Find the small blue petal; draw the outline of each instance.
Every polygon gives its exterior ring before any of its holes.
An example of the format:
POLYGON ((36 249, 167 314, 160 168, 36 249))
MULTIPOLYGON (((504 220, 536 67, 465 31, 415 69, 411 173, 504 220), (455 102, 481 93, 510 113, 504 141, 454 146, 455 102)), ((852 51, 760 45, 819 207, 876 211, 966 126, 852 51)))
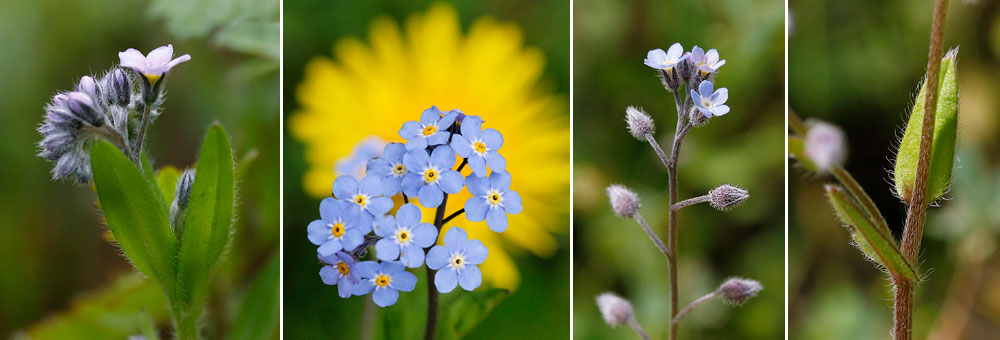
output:
POLYGON ((376 235, 383 238, 393 236, 397 228, 397 223, 395 218, 390 215, 386 215, 375 220, 374 224, 375 228, 374 228, 376 235))
POLYGON ((359 188, 357 181, 353 176, 339 176, 335 181, 333 187, 333 192, 335 197, 339 199, 350 199, 357 193, 359 188))
POLYGON ((355 264, 354 270, 363 278, 373 278, 376 276, 379 269, 379 264, 374 261, 363 261, 355 264))
POLYGON ((411 243, 400 248, 399 253, 400 262, 407 267, 412 268, 417 268, 423 265, 424 257, 425 255, 423 249, 411 243))
POLYGON ((466 185, 470 193, 474 196, 485 196, 489 188, 489 183, 486 177, 482 176, 471 175, 466 177, 466 185))
POLYGON ((690 97, 693 103, 698 106, 701 106, 701 97, 695 90, 691 89, 690 92, 690 97))
POLYGON ((449 268, 438 270, 435 276, 434 282, 437 289, 440 293, 448 293, 452 291, 458 285, 458 280, 457 273, 449 268))
POLYGON ((501 148, 503 144, 503 139, 502 135, 498 130, 492 129, 486 129, 482 131, 482 138, 483 142, 487 147, 490 151, 495 151, 501 148))
POLYGON ((716 105, 720 105, 725 103, 728 98, 728 89, 726 88, 721 88, 717 90, 712 94, 711 101, 716 105))
POLYGON ((392 278, 392 282, 391 285, 394 289, 405 292, 409 292, 414 290, 417 282, 417 277, 413 274, 407 271, 397 272, 392 278))
POLYGON ((403 162, 407 169, 412 172, 416 172, 420 171, 430 165, 430 157, 426 151, 427 150, 420 149, 418 150, 411 150, 406 153, 403 158, 403 162))
POLYGON ((465 245, 465 260, 466 264, 471 265, 478 265, 484 262, 488 256, 488 248, 484 246, 480 240, 470 240, 465 245))
POLYGON ((468 159, 468 164, 470 168, 473 172, 475 176, 484 177, 488 175, 488 170, 486 164, 486 158, 478 154, 472 154, 468 159))
POLYGON ((490 186, 495 190, 502 192, 509 190, 511 183, 511 177, 509 173, 504 172, 500 172, 494 171, 490 176, 489 180, 490 182, 490 186))
POLYGON ((504 157, 495 151, 490 151, 487 155, 486 161, 490 168, 495 172, 506 172, 506 167, 507 163, 504 157))
POLYGON ((369 280, 361 280, 356 284, 354 286, 353 295, 358 296, 367 294, 373 291, 375 285, 369 280))
POLYGON ((462 288, 468 291, 472 291, 480 286, 482 281, 482 276, 481 272, 477 266, 466 265, 463 269, 458 276, 458 281, 462 288))
POLYGON ((474 196, 467 200, 464 207, 465 209, 466 218, 470 221, 474 222, 478 222, 482 221, 486 219, 488 208, 489 210, 489 205, 485 199, 479 196, 474 196))
POLYGON ((334 221, 340 216, 341 212, 341 205, 339 201, 331 197, 329 197, 322 200, 319 208, 320 212, 321 219, 328 221, 334 221))
POLYGON ((428 223, 420 223, 413 231, 413 237, 412 242, 418 246, 424 248, 430 247, 436 242, 438 235, 438 230, 432 224, 428 223))
POLYGON ((422 213, 418 207, 412 203, 408 203, 403 205, 397 212, 396 217, 396 223, 401 226, 408 227, 412 227, 417 225, 420 221, 422 213))
POLYGON ((387 288, 376 288, 373 295, 373 299, 376 305, 381 307, 385 307, 393 305, 398 299, 398 293, 395 289, 387 288))
POLYGON ((461 122, 461 135, 467 137, 465 138, 474 139, 479 138, 481 129, 482 119, 477 116, 468 116, 461 122))
POLYGON ((422 130, 421 123, 414 121, 406 121, 398 132, 399 136, 407 140, 411 140, 420 136, 422 130))
MULTIPOLYGON (((444 241, 444 244, 449 247, 463 246, 468 240, 468 236, 467 232, 463 229, 459 227, 451 227, 446 233, 444 241)), ((455 247, 450 249, 456 249, 455 247)))
POLYGON ((330 229, 327 225, 327 223, 322 220, 315 220, 308 225, 307 229, 307 233, 309 241, 315 245, 321 245, 326 242, 327 238, 328 240, 332 234, 330 229))
POLYGON ((382 158, 376 158, 368 162, 366 166, 366 174, 370 176, 373 175, 385 177, 391 175, 393 170, 393 164, 391 164, 389 160, 382 158))
POLYGON ((710 81, 706 80, 704 80, 699 84, 699 88, 698 88, 700 96, 701 97, 711 96, 713 92, 713 85, 710 81))
POLYGON ((411 197, 417 196, 419 190, 423 185, 423 180, 421 175, 413 173, 409 173, 402 178, 401 185, 404 194, 411 197))
POLYGON ((430 164, 438 168, 439 171, 443 171, 447 169, 452 169, 456 162, 456 153, 448 145, 436 147, 430 156, 430 164))
POLYGON ((512 214, 517 214, 521 212, 522 208, 522 202, 521 198, 517 192, 513 191, 506 191, 502 196, 502 204, 507 213, 512 214))
POLYGON ((379 270, 385 273, 392 275, 396 273, 405 271, 404 267, 401 263, 389 261, 390 262, 383 262, 379 264, 379 270))
POLYGON ((730 107, 726 105, 720 105, 713 108, 713 114, 716 116, 721 116, 726 114, 730 111, 730 107))
POLYGON ((383 197, 376 197, 371 199, 366 209, 375 216, 380 216, 386 214, 393 206, 393 202, 391 198, 383 197))
POLYGON ((438 207, 441 203, 444 197, 442 191, 435 185, 425 185, 419 190, 418 197, 420 202, 424 207, 429 208, 434 208, 438 207))
POLYGON ((361 192, 370 196, 374 196, 381 195, 385 191, 384 186, 381 180, 382 176, 365 176, 360 182, 359 186, 360 192, 361 192))
POLYGON ((439 183, 438 184, 441 190, 449 194, 456 194, 461 190, 464 185, 464 179, 460 173, 454 170, 445 170, 440 173, 439 183))
POLYGON ((336 285, 339 280, 339 273, 337 269, 333 266, 325 266, 320 269, 319 274, 323 283, 329 285, 336 285))
POLYGON ((428 145, 428 141, 426 137, 421 136, 413 139, 408 140, 405 146, 406 149, 411 151, 416 150, 421 150, 425 149, 428 145))
POLYGON ((503 208, 499 207, 493 207, 488 210, 486 221, 490 229, 496 232, 501 233, 505 231, 507 227, 507 215, 503 208))
POLYGON ((468 158, 473 152, 473 148, 471 142, 467 139, 461 135, 457 135, 452 136, 452 140, 449 145, 455 152, 459 156, 463 158, 468 158))
POLYGON ((342 298, 347 298, 351 296, 353 291, 354 285, 353 281, 348 277, 346 277, 339 280, 338 289, 338 295, 342 298))
POLYGON ((426 257, 426 265, 433 270, 437 270, 443 267, 448 263, 450 254, 446 248, 442 246, 438 245, 431 248, 426 257))
POLYGON ((421 115, 420 119, 420 123, 424 125, 429 125, 438 121, 441 117, 442 112, 435 106, 433 106, 424 110, 421 115))
POLYGON ((453 110, 446 113, 445 112, 443 116, 436 124, 439 130, 444 130, 449 128, 454 122, 458 116, 459 111, 457 112, 453 110))
POLYGON ((398 143, 388 143, 384 149, 382 158, 386 160, 391 163, 394 163, 402 161, 402 157, 406 152, 405 145, 398 143))
POLYGON ((399 256, 400 250, 399 246, 393 241, 388 238, 384 238, 376 242, 375 246, 376 256, 379 260, 386 261, 392 261, 396 260, 399 256))
POLYGON ((441 130, 426 138, 428 146, 436 145, 440 145, 444 144, 448 142, 448 138, 452 135, 449 131, 441 130))
POLYGON ((342 244, 340 241, 334 238, 331 238, 320 246, 317 250, 319 255, 325 257, 333 254, 343 249, 342 244))
POLYGON ((350 228, 346 230, 344 235, 341 241, 344 250, 349 251, 353 251, 364 242, 364 237, 361 231, 354 228, 350 228))

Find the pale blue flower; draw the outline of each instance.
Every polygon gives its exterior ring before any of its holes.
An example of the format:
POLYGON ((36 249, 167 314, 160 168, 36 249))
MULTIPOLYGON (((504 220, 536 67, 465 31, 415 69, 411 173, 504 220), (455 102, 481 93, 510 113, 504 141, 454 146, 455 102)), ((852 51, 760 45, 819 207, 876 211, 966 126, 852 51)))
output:
POLYGON ((398 299, 399 291, 409 292, 414 290, 417 280, 416 276, 406 271, 404 266, 398 262, 386 261, 381 263, 377 263, 373 261, 364 261, 356 264, 355 269, 362 278, 355 286, 354 295, 363 295, 374 291, 373 296, 373 300, 375 304, 381 307, 386 307, 394 304, 398 299))
POLYGON ((452 169, 456 161, 456 154, 449 146, 443 145, 435 148, 430 155, 424 149, 411 150, 404 155, 403 160, 405 165, 410 173, 405 176, 401 184, 404 194, 411 197, 418 197, 421 205, 428 208, 433 208, 440 205, 445 194, 457 194, 463 186, 462 174, 452 169))
POLYGON ((383 148, 387 143, 378 136, 370 136, 365 138, 360 142, 354 146, 351 152, 348 156, 338 159, 335 164, 336 173, 343 175, 349 175, 360 180, 365 176, 366 164, 371 160, 382 156, 383 148))
POLYGON ((121 66, 130 68, 143 75, 152 83, 155 83, 161 76, 172 68, 183 62, 190 60, 192 56, 185 54, 177 58, 173 58, 173 46, 169 44, 166 46, 162 46, 155 49, 145 56, 138 50, 131 48, 119 53, 120 62, 121 66))
POLYGON ((335 181, 333 187, 333 193, 336 198, 353 203, 348 205, 352 213, 352 216, 356 218, 356 225, 370 225, 374 218, 383 216, 393 207, 393 203, 391 199, 383 196, 386 191, 385 186, 378 176, 367 176, 359 182, 353 177, 344 175, 346 176, 339 176, 335 181))
POLYGON ((666 53, 661 49, 656 49, 648 51, 647 56, 644 60, 644 64, 655 69, 669 69, 675 66, 689 57, 689 55, 684 53, 683 48, 680 43, 673 43, 666 53))
POLYGON ((706 80, 701 82, 698 88, 698 92, 694 92, 693 88, 690 92, 691 97, 698 110, 707 118, 711 118, 715 116, 721 116, 726 114, 731 110, 728 106, 724 104, 728 98, 728 88, 720 88, 713 93, 713 84, 706 80))
POLYGON ((437 271, 434 282, 439 292, 444 293, 451 292, 458 284, 467 291, 471 291, 480 286, 482 279, 482 274, 477 265, 482 264, 488 256, 488 250, 480 240, 469 240, 466 231, 458 227, 451 227, 447 232, 444 239, 444 245, 435 245, 429 252, 427 256, 427 266, 437 271))
POLYGON ((311 222, 307 228, 308 239, 314 244, 320 246, 318 250, 321 256, 328 256, 342 250, 349 252, 354 250, 364 242, 364 234, 371 232, 371 222, 365 223, 356 216, 360 212, 353 212, 350 206, 352 203, 332 198, 325 198, 320 205, 320 213, 321 219, 311 222))
POLYGON ((421 223, 421 211, 415 204, 405 204, 398 210, 395 218, 390 215, 379 218, 375 222, 375 232, 381 239, 375 244, 376 256, 379 260, 392 261, 399 259, 401 263, 410 268, 416 268, 423 265, 425 256, 424 249, 433 245, 439 233, 435 226, 429 223, 421 223))
POLYGON ((375 176, 381 178, 386 189, 385 196, 390 197, 398 193, 402 190, 401 184, 403 179, 408 172, 407 168, 403 161, 403 157, 406 153, 405 145, 399 143, 388 143, 385 147, 380 158, 373 159, 368 162, 366 173, 371 176, 375 176))
POLYGON ((361 277, 355 269, 356 260, 345 252, 335 252, 337 253, 325 256, 318 254, 319 261, 327 264, 320 269, 319 274, 323 282, 328 285, 338 285, 338 295, 343 298, 347 298, 351 296, 354 291, 354 286, 360 281, 361 277))
POLYGON ((720 60, 719 52, 715 49, 711 49, 706 53, 702 48, 695 46, 692 50, 690 56, 690 62, 703 73, 713 73, 726 63, 726 60, 720 60))
POLYGON ((435 105, 430 108, 425 110, 421 115, 420 121, 409 121, 404 123, 402 127, 398 132, 401 137, 407 140, 406 147, 407 150, 423 149, 429 146, 444 144, 448 142, 450 134, 447 130, 455 121, 459 113, 452 111, 442 113, 435 105))
POLYGON ((468 220, 475 222, 486 220, 490 229, 496 232, 504 232, 508 225, 507 214, 518 214, 522 209, 522 199, 516 192, 509 190, 511 185, 511 176, 504 172, 492 172, 489 178, 473 175, 466 177, 466 185, 472 196, 465 203, 465 213, 468 220))
POLYGON ((453 135, 450 145, 459 156, 467 159, 468 164, 474 173, 479 176, 487 176, 487 164, 490 170, 502 172, 506 171, 506 161, 504 157, 498 153, 499 148, 503 145, 503 138, 501 133, 494 129, 481 130, 482 119, 477 116, 467 116, 461 125, 461 134, 453 135))

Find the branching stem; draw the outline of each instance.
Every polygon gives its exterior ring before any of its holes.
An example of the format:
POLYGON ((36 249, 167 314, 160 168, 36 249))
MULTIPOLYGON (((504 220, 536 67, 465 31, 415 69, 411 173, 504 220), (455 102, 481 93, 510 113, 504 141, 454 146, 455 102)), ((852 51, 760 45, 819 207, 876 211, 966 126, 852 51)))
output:
POLYGON ((686 315, 692 311, 697 307, 702 304, 716 297, 719 293, 719 291, 714 291, 697 299, 687 306, 676 315, 672 320, 672 324, 678 324, 686 315))
POLYGON ((711 201, 708 195, 703 195, 696 197, 692 198, 682 201, 676 203, 671 206, 671 211, 677 211, 688 206, 711 201))
POLYGON ((670 260, 670 251, 664 243, 655 233, 649 225, 641 215, 638 211, 633 217, 637 221, 648 236, 660 251, 664 254, 668 261, 670 260))

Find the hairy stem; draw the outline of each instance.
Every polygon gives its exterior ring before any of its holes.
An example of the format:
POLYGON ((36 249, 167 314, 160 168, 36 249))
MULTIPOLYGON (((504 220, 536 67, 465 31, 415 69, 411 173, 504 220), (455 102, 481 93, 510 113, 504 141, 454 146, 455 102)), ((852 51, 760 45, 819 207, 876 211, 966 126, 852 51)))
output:
POLYGON ((678 324, 686 315, 692 311, 697 307, 702 304, 716 297, 719 293, 719 291, 714 291, 697 299, 687 306, 676 315, 672 320, 672 324, 678 324))
MULTIPOLYGON (((926 88, 924 110, 915 180, 909 204, 902 242, 902 251, 905 258, 916 264, 926 216, 926 187, 929 173, 930 157, 936 113, 943 34, 948 0, 935 0, 928 58, 929 59, 925 79, 926 88)), ((896 340, 910 340, 912 336, 912 318, 915 282, 894 278, 896 286, 894 309, 895 313, 893 334, 896 340)))
MULTIPOLYGON (((434 281, 434 275, 436 271, 428 267, 426 269, 428 285, 428 297, 427 320, 424 336, 425 340, 431 340, 435 338, 438 315, 438 293, 434 281)), ((440 234, 444 222, 444 216, 449 194, 444 194, 443 200, 436 210, 434 224, 440 234)))
POLYGON ((666 257, 669 263, 670 257, 670 251, 660 238, 657 236, 649 225, 641 215, 638 211, 634 216, 633 216, 647 234, 651 240, 657 247, 666 257))
POLYGON ((676 211, 689 206, 710 201, 709 195, 703 195, 696 197, 692 198, 682 201, 676 203, 671 206, 671 211, 676 211))
MULTIPOLYGON (((677 256, 677 226, 676 211, 670 211, 668 222, 668 248, 670 250, 668 258, 670 275, 671 320, 678 314, 678 286, 676 258, 677 256)), ((669 198, 669 204, 668 209, 678 202, 677 177, 677 163, 679 156, 679 152, 683 139, 690 130, 690 124, 683 125, 679 123, 680 129, 675 131, 671 152, 667 168, 668 172, 669 198)), ((669 340, 677 340, 678 323, 671 323, 669 340)), ((679 119, 683 116, 679 114, 679 119)))
POLYGON ((629 326, 639 335, 641 339, 645 340, 649 340, 651 339, 638 322, 634 317, 633 317, 628 320, 628 322, 629 326))
POLYGON ((151 113, 151 103, 147 103, 144 106, 144 110, 139 129, 137 133, 133 158, 137 165, 142 168, 141 162, 141 158, 142 146, 146 129, 147 129, 149 117, 151 113))

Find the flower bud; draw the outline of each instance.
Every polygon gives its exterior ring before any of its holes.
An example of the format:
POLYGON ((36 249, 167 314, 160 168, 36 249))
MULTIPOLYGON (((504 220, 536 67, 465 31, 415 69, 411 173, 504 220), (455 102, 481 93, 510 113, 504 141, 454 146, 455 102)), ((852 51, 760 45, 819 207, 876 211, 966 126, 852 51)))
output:
MULTIPOLYGON (((673 92, 677 91, 681 83, 681 78, 677 69, 680 66, 664 69, 660 69, 658 75, 661 81, 664 86, 668 91, 673 92)), ((677 65, 681 65, 684 61, 683 61, 677 65)))
POLYGON ((841 165, 846 157, 846 144, 844 134, 841 129, 829 123, 821 122, 813 122, 806 135, 804 145, 804 152, 816 166, 817 170, 822 173, 828 173, 834 168, 841 165))
POLYGON ((115 105, 126 105, 129 103, 131 95, 131 90, 130 81, 126 72, 121 69, 116 68, 108 75, 108 84, 107 84, 111 91, 110 98, 115 105))
POLYGON ((175 186, 175 197, 170 207, 169 214, 171 225, 178 234, 182 234, 183 230, 183 223, 186 216, 186 209, 188 205, 192 188, 195 179, 196 169, 187 169, 179 177, 175 186))
POLYGON ((97 127, 103 126, 104 121, 100 115, 94 107, 94 103, 90 96, 83 92, 70 92, 67 96, 67 106, 73 115, 92 126, 97 127))
POLYGON ((634 317, 634 314, 632 306, 630 302, 612 293, 603 293, 595 298, 598 307, 606 323, 613 327, 626 324, 634 317))
POLYGON ((677 65, 677 71, 679 78, 685 82, 690 89, 698 67, 691 61, 691 52, 686 52, 686 59, 677 65))
POLYGON ((632 136, 640 140, 644 141, 653 134, 655 127, 654 123, 650 116, 640 109, 629 105, 626 109, 626 117, 627 127, 632 136))
POLYGON ((77 86, 78 90, 88 94, 92 96, 97 96, 97 86, 96 82, 93 77, 87 76, 83 76, 77 86))
POLYGON ((692 106, 689 112, 689 120, 690 124, 694 127, 699 127, 703 126, 708 123, 710 118, 706 117, 696 106, 692 106))
POLYGON ((754 280, 739 278, 737 277, 728 279, 719 287, 718 291, 721 297, 726 301, 736 305, 740 305, 748 299, 755 296, 763 288, 760 282, 754 280))
POLYGON ((606 190, 614 212, 620 217, 631 218, 638 212, 640 205, 637 195, 622 185, 610 185, 606 190))
POLYGON ((708 192, 710 206, 718 210, 727 210, 740 204, 750 197, 747 190, 734 186, 728 184, 724 184, 708 192))

